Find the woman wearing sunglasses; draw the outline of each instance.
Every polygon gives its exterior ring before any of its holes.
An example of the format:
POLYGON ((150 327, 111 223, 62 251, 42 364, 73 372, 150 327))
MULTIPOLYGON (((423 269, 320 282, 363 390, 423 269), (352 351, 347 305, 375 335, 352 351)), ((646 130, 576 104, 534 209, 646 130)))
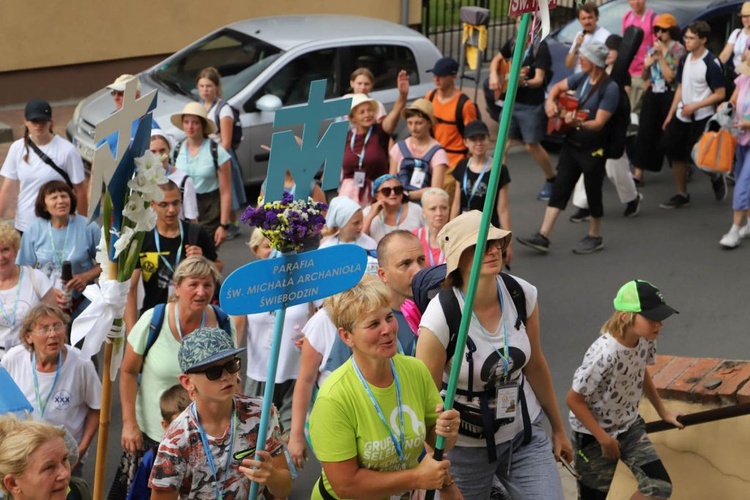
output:
POLYGON ((426 224, 421 206, 408 200, 402 184, 396 176, 391 174, 386 174, 377 178, 372 184, 372 194, 374 198, 374 203, 364 209, 363 231, 378 242, 387 234, 398 229, 413 231, 420 228, 426 224))
POLYGON ((236 346, 236 332, 233 321, 221 323, 219 318, 225 316, 221 310, 212 306, 210 302, 220 275, 214 264, 202 256, 185 258, 176 268, 173 277, 174 288, 163 312, 162 325, 154 325, 154 308, 144 312, 129 333, 121 369, 120 381, 121 403, 123 417, 122 444, 124 452, 109 498, 123 499, 132 482, 134 472, 146 451, 157 446, 164 434, 159 399, 163 392, 178 383, 181 371, 178 361, 178 352, 183 339, 199 328, 208 327, 222 327, 227 330, 236 346), (149 347, 150 332, 157 329, 155 340, 149 347))
POLYGON ((654 41, 646 56, 642 75, 648 81, 639 118, 639 125, 633 162, 637 185, 643 182, 643 170, 656 171, 661 170, 665 152, 662 139, 662 126, 671 106, 675 91, 679 82, 675 80, 677 66, 686 53, 686 49, 679 41, 679 27, 674 16, 670 14, 661 14, 656 19, 653 27, 654 41))

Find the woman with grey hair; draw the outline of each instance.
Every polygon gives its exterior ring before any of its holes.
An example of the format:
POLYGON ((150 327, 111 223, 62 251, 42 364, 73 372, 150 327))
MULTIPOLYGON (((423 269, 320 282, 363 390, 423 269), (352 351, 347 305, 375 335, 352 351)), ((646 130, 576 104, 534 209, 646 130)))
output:
POLYGON ((421 196, 421 203, 426 224, 418 229, 412 231, 419 239, 423 247, 429 266, 433 266, 445 263, 445 258, 437 243, 437 235, 449 220, 450 216, 450 198, 447 192, 440 188, 432 187, 424 190, 421 196))

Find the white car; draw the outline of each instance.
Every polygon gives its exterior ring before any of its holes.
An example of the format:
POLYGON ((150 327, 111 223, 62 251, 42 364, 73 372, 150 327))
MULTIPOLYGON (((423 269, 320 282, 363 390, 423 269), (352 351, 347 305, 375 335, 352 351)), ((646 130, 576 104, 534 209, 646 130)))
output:
MULTIPOLYGON (((140 73, 143 94, 153 89, 158 89, 158 101, 153 117, 165 131, 180 139, 185 135, 170 123, 169 116, 182 110, 186 102, 199 100, 195 84, 196 75, 206 67, 215 66, 222 76, 223 98, 239 110, 244 139, 237 151, 246 185, 262 183, 266 175, 268 154, 260 145, 270 145, 275 109, 307 102, 310 81, 327 79, 326 98, 333 99, 349 92, 349 76, 354 69, 365 66, 373 72, 376 81, 371 95, 390 109, 397 97, 396 78, 400 70, 406 70, 410 80, 409 101, 424 96, 433 85, 431 74, 426 73, 442 55, 430 40, 410 28, 374 18, 338 15, 307 15, 251 19, 231 24, 212 32, 158 64, 140 73)), ((67 128, 67 134, 87 163, 93 159, 95 125, 115 110, 108 89, 101 89, 79 103, 67 128)), ((301 136, 302 125, 290 128, 301 136)), ((327 124, 320 124, 324 131, 327 124)))

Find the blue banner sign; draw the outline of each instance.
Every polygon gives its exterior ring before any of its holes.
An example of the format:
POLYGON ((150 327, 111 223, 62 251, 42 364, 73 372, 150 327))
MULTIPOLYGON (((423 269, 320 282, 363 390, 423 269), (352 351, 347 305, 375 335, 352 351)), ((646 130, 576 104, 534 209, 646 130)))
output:
POLYGON ((240 315, 272 311, 323 298, 342 292, 354 286, 361 280, 367 265, 367 255, 365 249, 353 244, 341 244, 336 246, 295 254, 289 254, 276 258, 252 262, 236 270, 228 276, 221 287, 220 300, 222 309, 230 315, 240 315))

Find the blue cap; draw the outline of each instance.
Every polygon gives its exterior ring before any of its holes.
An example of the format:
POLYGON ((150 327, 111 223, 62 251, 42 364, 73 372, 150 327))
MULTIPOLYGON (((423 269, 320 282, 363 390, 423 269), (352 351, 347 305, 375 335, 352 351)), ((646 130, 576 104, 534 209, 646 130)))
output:
POLYGON ((457 74, 459 67, 457 61, 451 57, 443 57, 437 61, 432 69, 428 70, 428 72, 432 72, 435 76, 439 76, 439 77, 457 74))

